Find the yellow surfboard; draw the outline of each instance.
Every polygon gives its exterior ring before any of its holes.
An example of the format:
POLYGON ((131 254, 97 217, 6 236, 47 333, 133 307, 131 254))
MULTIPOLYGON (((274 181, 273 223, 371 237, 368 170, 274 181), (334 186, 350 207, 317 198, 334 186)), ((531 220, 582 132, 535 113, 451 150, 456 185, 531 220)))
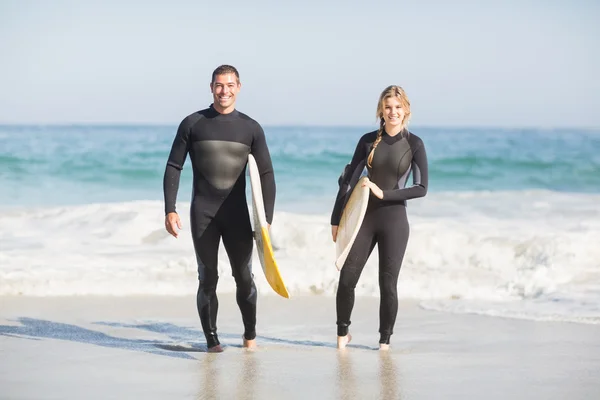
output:
POLYGON ((259 172, 256 162, 253 156, 249 153, 248 160, 248 167, 251 185, 253 217, 256 247, 263 271, 268 282, 275 292, 285 298, 289 298, 290 296, 279 270, 276 260, 275 260, 266 218, 259 172))

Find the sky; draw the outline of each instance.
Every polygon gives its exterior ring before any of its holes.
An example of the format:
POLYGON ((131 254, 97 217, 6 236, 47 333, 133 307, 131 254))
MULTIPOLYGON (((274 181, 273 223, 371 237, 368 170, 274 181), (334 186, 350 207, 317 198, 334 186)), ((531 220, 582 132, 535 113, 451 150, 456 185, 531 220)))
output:
POLYGON ((185 116, 212 103, 209 85, 212 71, 220 64, 232 64, 240 71, 242 86, 236 107, 264 125, 374 125, 378 94, 391 83, 403 86, 411 102, 412 124, 426 126, 562 127, 600 128, 600 80, 595 76, 600 69, 600 0, 478 0, 469 1, 419 0, 301 1, 289 3, 275 0, 185 1, 66 1, 0 0, 0 124, 116 123, 178 124, 185 116))

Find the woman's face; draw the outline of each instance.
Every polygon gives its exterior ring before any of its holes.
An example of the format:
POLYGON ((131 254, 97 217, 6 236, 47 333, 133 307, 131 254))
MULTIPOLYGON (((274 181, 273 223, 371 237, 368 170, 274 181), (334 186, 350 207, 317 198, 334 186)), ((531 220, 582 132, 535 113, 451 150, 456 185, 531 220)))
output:
POLYGON ((389 97, 384 100, 383 105, 383 116, 386 126, 390 128, 396 127, 401 125, 404 119, 405 113, 402 107, 400 101, 397 97, 389 97))

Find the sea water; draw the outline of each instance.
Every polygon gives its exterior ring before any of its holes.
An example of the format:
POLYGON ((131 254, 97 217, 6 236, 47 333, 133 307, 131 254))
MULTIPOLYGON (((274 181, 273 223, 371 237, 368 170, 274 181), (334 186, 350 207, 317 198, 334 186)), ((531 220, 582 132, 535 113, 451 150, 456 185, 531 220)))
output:
MULTIPOLYGON (((425 198, 410 200, 407 207, 411 230, 409 242, 398 285, 400 299, 417 299, 424 308, 455 312, 474 312, 493 316, 600 323, 600 130, 577 130, 410 127, 412 131, 424 140, 429 163, 429 192, 425 198)), ((83 295, 194 294, 196 285, 196 263, 189 231, 189 204, 193 174, 188 157, 183 171, 177 205, 184 224, 179 240, 164 231, 163 172, 177 126, 75 126, 0 126, 0 295, 83 295)), ((334 265, 335 248, 331 239, 329 220, 341 171, 350 160, 359 137, 375 127, 286 127, 264 126, 275 171, 277 195, 272 234, 279 267, 292 294, 335 295, 339 274, 334 265)), ((357 295, 379 296, 376 248, 360 278, 357 295)), ((236 291, 226 254, 221 247, 219 292, 236 291)), ((275 295, 267 285, 255 255, 253 269, 262 295, 275 295)))

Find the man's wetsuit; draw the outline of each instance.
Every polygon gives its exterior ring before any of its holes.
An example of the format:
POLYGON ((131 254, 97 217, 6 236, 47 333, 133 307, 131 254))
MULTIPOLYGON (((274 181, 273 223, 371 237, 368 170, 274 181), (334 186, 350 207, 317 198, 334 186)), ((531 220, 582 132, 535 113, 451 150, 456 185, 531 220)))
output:
POLYGON ((181 171, 189 152, 193 171, 193 193, 190 212, 191 230, 197 260, 199 285, 197 296, 197 306, 208 348, 218 345, 216 321, 218 306, 216 291, 218 276, 217 264, 219 244, 221 237, 229 258, 237 288, 236 295, 238 305, 241 311, 245 330, 244 337, 249 340, 255 339, 257 293, 253 278, 251 263, 252 259, 253 239, 246 197, 246 165, 250 152, 255 157, 260 174, 267 223, 272 223, 276 189, 272 164, 263 129, 256 121, 236 110, 228 114, 221 114, 211 106, 188 116, 180 124, 169 156, 164 177, 165 213, 174 212, 181 171))
POLYGON ((393 137, 384 132, 382 138, 375 151, 371 167, 367 167, 367 158, 377 137, 377 130, 363 135, 359 141, 351 162, 346 168, 339 181, 340 186, 331 217, 331 225, 338 226, 344 206, 361 175, 367 172, 370 180, 383 190, 383 199, 379 199, 371 192, 366 214, 358 234, 341 272, 336 299, 338 336, 346 336, 354 303, 354 291, 363 268, 375 245, 378 244, 379 258, 379 283, 381 295, 380 306, 380 343, 388 343, 395 323, 398 308, 397 291, 397 281, 408 241, 409 229, 406 212, 406 200, 425 196, 428 185, 428 168, 426 152, 422 140, 417 136, 405 130, 393 137), (413 177, 413 185, 409 187, 404 186, 411 172, 413 177))

